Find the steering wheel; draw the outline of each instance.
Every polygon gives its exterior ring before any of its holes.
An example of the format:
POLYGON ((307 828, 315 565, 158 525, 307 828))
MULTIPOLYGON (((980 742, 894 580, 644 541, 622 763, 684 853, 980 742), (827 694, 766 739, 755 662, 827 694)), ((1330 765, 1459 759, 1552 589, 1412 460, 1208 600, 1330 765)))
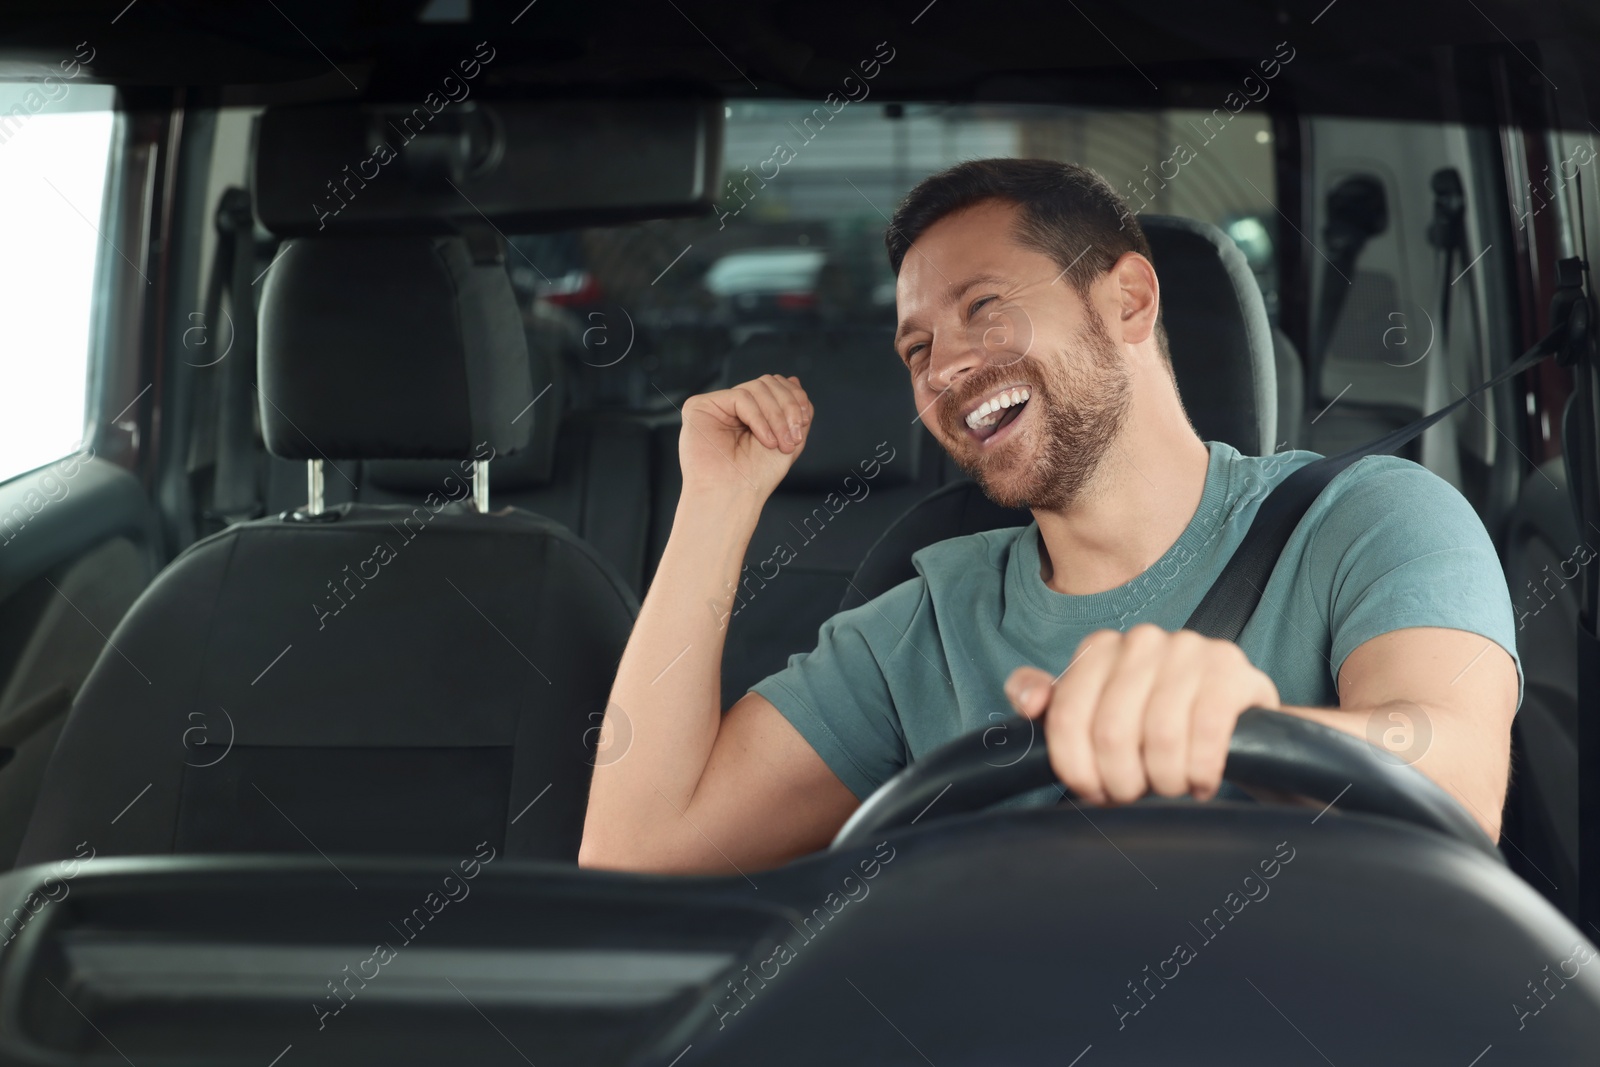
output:
MULTIPOLYGON (((1395 818, 1449 836, 1505 863, 1499 851, 1476 821, 1439 785, 1372 744, 1317 722, 1279 712, 1252 707, 1241 714, 1231 740, 1223 777, 1229 782, 1288 793, 1348 810, 1395 818)), ((1050 764, 1044 740, 1033 735, 1038 724, 1017 714, 1003 722, 959 737, 909 765, 877 789, 841 828, 830 848, 838 850, 866 843, 888 831, 912 824, 938 799, 941 817, 970 812, 1049 784, 1061 786, 1050 764), (1022 757, 1008 759, 1002 751, 1026 745, 1022 757)))

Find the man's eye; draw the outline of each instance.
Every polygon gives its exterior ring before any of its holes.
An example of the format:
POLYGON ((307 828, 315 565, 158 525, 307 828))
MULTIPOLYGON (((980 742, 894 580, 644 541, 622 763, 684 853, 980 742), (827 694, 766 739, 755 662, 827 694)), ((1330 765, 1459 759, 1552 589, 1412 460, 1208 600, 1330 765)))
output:
POLYGON ((925 346, 923 343, 916 343, 908 347, 905 354, 905 359, 908 364, 913 361, 918 354, 925 346))
POLYGON ((986 296, 973 302, 969 309, 969 318, 973 315, 986 303, 996 299, 994 296, 986 296))

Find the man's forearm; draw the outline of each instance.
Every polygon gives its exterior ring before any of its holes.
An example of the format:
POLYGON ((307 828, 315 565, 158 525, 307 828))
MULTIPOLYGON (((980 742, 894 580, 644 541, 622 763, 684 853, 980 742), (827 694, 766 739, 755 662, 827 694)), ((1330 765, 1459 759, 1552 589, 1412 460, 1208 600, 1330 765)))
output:
POLYGON ((759 500, 729 493, 691 495, 687 489, 680 500, 669 540, 622 657, 612 691, 588 805, 581 863, 611 866, 635 863, 646 849, 668 847, 678 831, 693 832, 682 819, 710 756, 722 720, 721 665, 727 626, 746 549, 760 513, 759 500))
POLYGON ((1464 805, 1493 840, 1498 838, 1508 782, 1510 750, 1509 730, 1500 731, 1455 708, 1438 704, 1426 707, 1411 700, 1398 700, 1375 706, 1327 708, 1284 706, 1279 710, 1313 720, 1382 747, 1396 758, 1428 776, 1464 805))

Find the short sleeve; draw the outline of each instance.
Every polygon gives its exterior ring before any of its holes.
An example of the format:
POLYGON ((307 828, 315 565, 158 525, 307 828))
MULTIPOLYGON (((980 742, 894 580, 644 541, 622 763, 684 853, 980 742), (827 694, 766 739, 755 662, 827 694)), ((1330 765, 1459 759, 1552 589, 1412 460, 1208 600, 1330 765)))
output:
POLYGON ((1411 627, 1451 628, 1478 634, 1503 648, 1512 658, 1518 672, 1518 706, 1522 696, 1522 669, 1516 646, 1514 616, 1504 572, 1487 530, 1467 500, 1449 483, 1417 463, 1393 457, 1367 457, 1334 481, 1343 487, 1328 500, 1310 546, 1311 581, 1331 583, 1330 626, 1332 636, 1330 666, 1335 684, 1345 658, 1364 642, 1388 632, 1411 627))
POLYGON ((750 688, 775 706, 858 799, 863 799, 908 763, 906 741, 891 693, 891 682, 884 668, 896 646, 916 627, 918 616, 926 618, 926 582, 920 578, 909 581, 858 607, 838 613, 820 627, 815 650, 791 656, 786 667, 750 688))

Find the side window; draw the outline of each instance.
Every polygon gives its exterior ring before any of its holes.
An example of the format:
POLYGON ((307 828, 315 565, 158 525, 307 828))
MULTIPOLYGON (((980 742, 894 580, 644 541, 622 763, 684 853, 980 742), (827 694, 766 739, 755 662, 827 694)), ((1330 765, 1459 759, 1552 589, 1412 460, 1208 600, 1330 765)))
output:
POLYGON ((0 84, 0 269, 0 435, 0 482, 77 451, 83 445, 97 264, 102 257, 119 255, 103 238, 102 210, 112 139, 114 89, 75 81, 69 76, 54 74, 40 82, 0 84))

